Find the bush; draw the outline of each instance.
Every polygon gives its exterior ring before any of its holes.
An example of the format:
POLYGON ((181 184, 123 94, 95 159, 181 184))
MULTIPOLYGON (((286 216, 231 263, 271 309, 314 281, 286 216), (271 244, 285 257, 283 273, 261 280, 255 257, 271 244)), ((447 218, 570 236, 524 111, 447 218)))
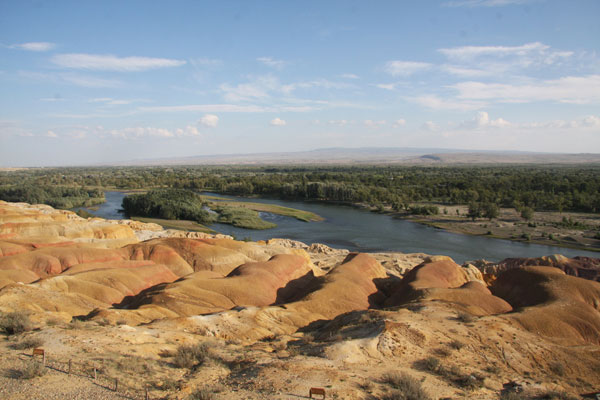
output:
POLYGON ((208 348, 205 343, 200 343, 195 345, 182 345, 177 348, 174 358, 173 362, 178 368, 182 368, 193 369, 201 365, 205 362, 208 357, 208 348))
POLYGON ((36 377, 43 376, 47 372, 45 367, 42 363, 35 361, 29 361, 23 369, 17 371, 17 377, 20 379, 32 379, 36 377))
POLYGON ((431 372, 437 372, 440 367, 441 361, 437 358, 432 356, 422 359, 420 363, 423 369, 424 369, 431 372))
POLYGON ((465 345, 465 344, 457 340, 453 340, 453 341, 449 343, 449 347, 453 349, 458 350, 462 349, 465 345))
POLYGON ((212 393, 205 389, 198 389, 189 395, 188 399, 191 400, 210 400, 214 399, 212 393))
POLYGON ((559 362, 554 362, 549 365, 549 367, 550 371, 559 376, 562 376, 566 373, 565 368, 563 364, 559 362))
POLYGON ((439 213, 439 209, 437 206, 429 205, 425 205, 423 206, 414 206, 410 207, 409 212, 410 214, 417 215, 438 215, 439 213))
POLYGON ((462 322, 466 323, 470 323, 475 321, 475 317, 472 315, 471 314, 462 312, 457 315, 457 319, 462 322))
POLYGON ((395 390, 383 396, 381 400, 429 400, 430 398, 428 394, 423 390, 419 381, 412 376, 402 373, 388 373, 382 377, 381 382, 390 386, 395 390))
POLYGON ((10 335, 17 334, 28 331, 32 329, 32 324, 29 319, 28 315, 23 312, 10 312, 0 316, 0 330, 10 335))
POLYGON ((24 339, 21 341, 16 343, 12 346, 14 349, 21 350, 36 348, 41 346, 45 343, 44 342, 41 338, 35 338, 31 337, 24 339))

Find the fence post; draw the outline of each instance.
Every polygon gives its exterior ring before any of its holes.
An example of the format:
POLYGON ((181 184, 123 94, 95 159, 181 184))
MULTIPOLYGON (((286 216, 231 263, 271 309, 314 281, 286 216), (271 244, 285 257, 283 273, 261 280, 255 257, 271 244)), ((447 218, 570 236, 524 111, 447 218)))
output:
POLYGON ((145 400, 149 400, 148 389, 146 385, 145 388, 145 400))
POLYGON ((97 370, 95 366, 94 367, 94 381, 98 380, 97 379, 97 370))
POLYGON ((68 375, 71 375, 72 361, 73 360, 69 359, 68 366, 68 375))
POLYGON ((115 387, 114 391, 117 392, 118 390, 118 378, 115 378, 115 387))

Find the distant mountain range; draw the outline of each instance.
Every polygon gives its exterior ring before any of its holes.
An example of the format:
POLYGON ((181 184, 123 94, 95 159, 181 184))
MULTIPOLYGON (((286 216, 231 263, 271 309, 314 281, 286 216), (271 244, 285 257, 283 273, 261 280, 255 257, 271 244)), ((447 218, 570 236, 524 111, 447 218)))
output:
POLYGON ((395 164, 418 165, 458 164, 573 164, 600 163, 600 154, 586 153, 577 154, 557 153, 543 153, 512 151, 480 151, 453 149, 419 148, 325 148, 308 151, 243 154, 205 155, 171 158, 142 159, 110 164, 127 166, 166 165, 246 165, 287 164, 347 164, 351 163, 372 164, 395 164))

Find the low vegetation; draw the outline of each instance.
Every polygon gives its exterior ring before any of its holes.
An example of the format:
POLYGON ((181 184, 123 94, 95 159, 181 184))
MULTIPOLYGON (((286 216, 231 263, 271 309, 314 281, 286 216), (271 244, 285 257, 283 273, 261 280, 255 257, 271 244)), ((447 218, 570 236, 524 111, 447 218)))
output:
POLYGON ((187 399, 190 400, 210 400, 215 399, 213 395, 209 390, 205 389, 198 389, 193 392, 190 395, 187 399))
POLYGON ((201 343, 191 345, 179 345, 173 358, 173 364, 179 368, 194 369, 202 365, 207 361, 209 354, 208 345, 201 343))
POLYGON ((28 331, 32 329, 32 324, 27 314, 20 312, 12 312, 8 313, 4 313, 0 315, 0 330, 5 333, 9 335, 18 334, 28 331))
POLYGON ((410 375, 403 373, 388 373, 382 377, 381 382, 392 388, 392 390, 381 397, 384 400, 428 400, 432 398, 423 390, 419 381, 410 375))
POLYGON ((55 208, 68 209, 80 206, 91 206, 105 202, 104 191, 97 189, 87 189, 83 187, 57 186, 30 184, 17 184, 7 186, 0 186, 0 200, 15 202, 25 202, 33 204, 47 204, 55 208))
POLYGON ((265 221, 261 219, 256 211, 246 208, 223 205, 214 202, 211 207, 218 215, 217 222, 232 225, 240 228, 251 229, 269 229, 275 227, 276 224, 265 221))
POLYGON ((16 377, 20 379, 24 379, 28 380, 45 375, 47 371, 44 365, 37 361, 30 361, 25 364, 25 366, 19 370, 15 371, 16 377))
POLYGON ((12 346, 15 349, 20 350, 31 349, 39 347, 43 345, 44 344, 44 340, 40 338, 28 337, 16 343, 12 346))
MULTIPOLYGON (((322 218, 316 214, 311 212, 272 204, 249 202, 227 201, 219 201, 218 205, 232 206, 238 208, 245 208, 259 212, 266 212, 270 213, 294 218, 305 222, 322 220, 322 218)), ((202 198, 210 198, 214 199, 217 197, 201 195, 202 198)))

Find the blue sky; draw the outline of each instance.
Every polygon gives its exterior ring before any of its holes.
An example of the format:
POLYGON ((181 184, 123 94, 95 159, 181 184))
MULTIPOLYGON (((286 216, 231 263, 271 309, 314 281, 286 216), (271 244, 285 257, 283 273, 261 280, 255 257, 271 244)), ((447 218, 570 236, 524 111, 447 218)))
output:
POLYGON ((559 1, 543 0, 347 1, 31 1, 5 0, 0 3, 0 166, 72 165, 163 157, 304 150, 328 147, 419 147, 600 153, 600 2, 596 0, 559 1))

